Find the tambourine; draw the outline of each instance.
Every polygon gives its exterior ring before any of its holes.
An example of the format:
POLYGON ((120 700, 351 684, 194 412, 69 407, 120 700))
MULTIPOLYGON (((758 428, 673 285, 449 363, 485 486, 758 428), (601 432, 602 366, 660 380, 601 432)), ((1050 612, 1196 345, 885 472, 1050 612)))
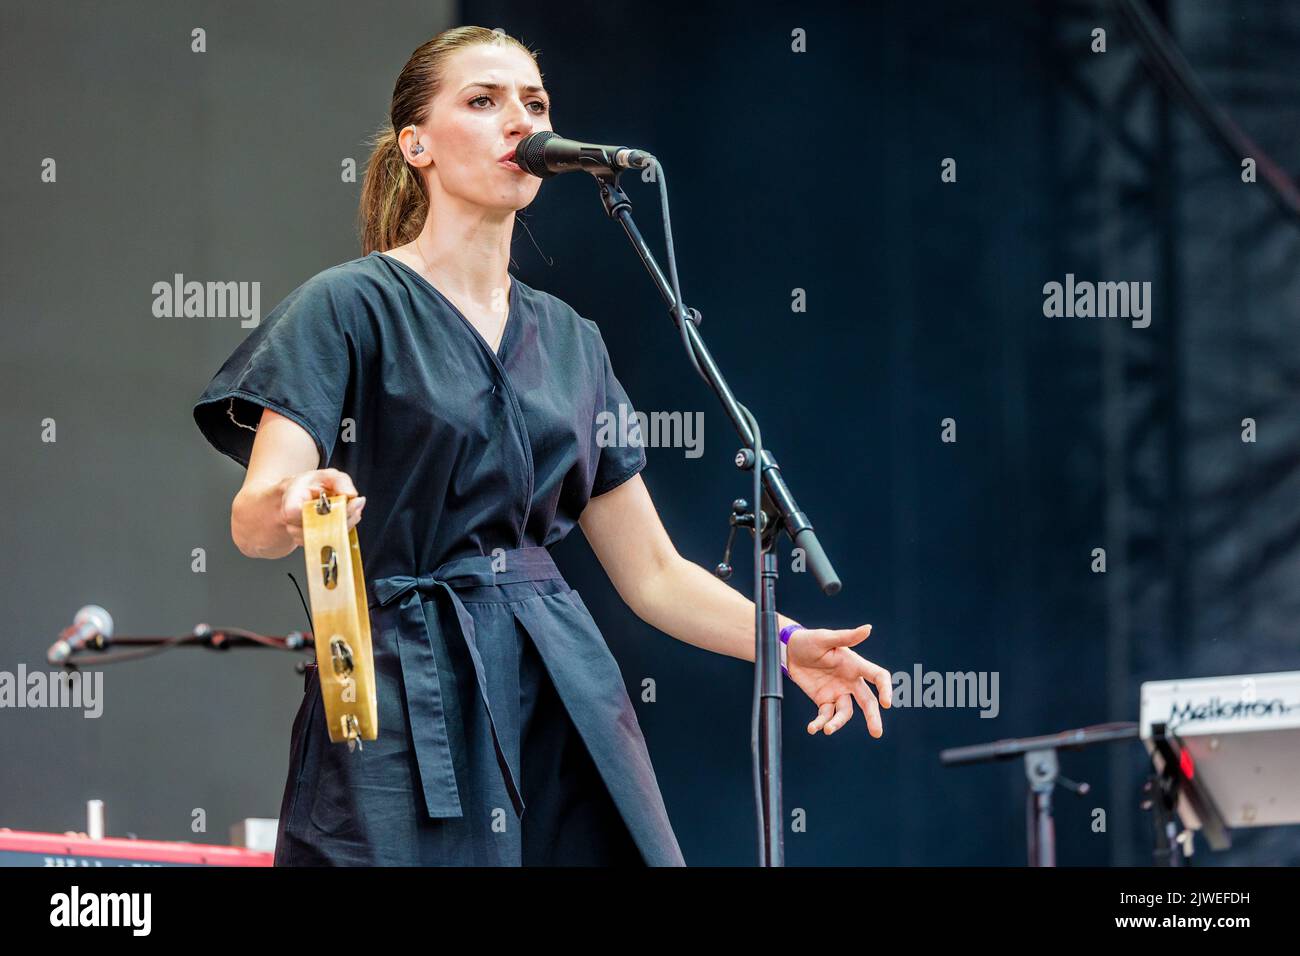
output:
POLYGON ((319 681, 330 740, 336 743, 347 742, 350 750, 362 740, 375 740, 378 732, 377 703, 368 604, 356 529, 347 529, 347 499, 343 495, 327 497, 322 490, 319 498, 303 505, 303 536, 319 681))

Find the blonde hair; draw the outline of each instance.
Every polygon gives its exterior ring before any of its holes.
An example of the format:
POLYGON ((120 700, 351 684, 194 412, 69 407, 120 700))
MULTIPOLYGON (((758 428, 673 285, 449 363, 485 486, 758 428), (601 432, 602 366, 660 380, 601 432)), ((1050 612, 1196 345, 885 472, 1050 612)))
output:
POLYGON ((385 251, 413 240, 423 227, 428 210, 428 197, 419 176, 407 162, 398 144, 398 131, 412 124, 420 124, 427 121, 430 103, 441 87, 447 59, 456 51, 481 44, 500 46, 512 45, 526 53, 537 64, 537 54, 519 40, 501 31, 475 26, 461 26, 444 31, 418 47, 412 54, 398 76, 392 98, 389 124, 381 127, 371 142, 373 148, 366 169, 359 209, 360 234, 363 256, 375 250, 385 251))

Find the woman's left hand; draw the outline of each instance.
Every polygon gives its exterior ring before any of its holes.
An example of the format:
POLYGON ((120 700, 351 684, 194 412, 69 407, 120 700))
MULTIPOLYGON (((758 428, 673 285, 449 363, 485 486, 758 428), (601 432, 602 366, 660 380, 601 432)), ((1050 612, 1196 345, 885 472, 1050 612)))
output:
POLYGON ((880 707, 889 708, 892 702, 892 679, 888 670, 862 658, 850 648, 866 639, 871 631, 871 624, 856 628, 840 630, 801 628, 791 634, 787 643, 787 670, 790 677, 819 707, 818 716, 806 727, 810 735, 822 730, 827 736, 844 726, 852 716, 854 699, 863 711, 871 736, 878 738, 884 734, 880 707))

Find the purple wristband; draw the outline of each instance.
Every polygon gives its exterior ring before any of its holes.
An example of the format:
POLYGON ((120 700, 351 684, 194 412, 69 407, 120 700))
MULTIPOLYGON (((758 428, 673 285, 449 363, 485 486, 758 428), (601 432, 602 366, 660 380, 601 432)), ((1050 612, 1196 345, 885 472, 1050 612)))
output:
MULTIPOLYGON (((781 641, 783 645, 788 645, 789 638, 794 632, 803 628, 803 626, 798 624, 790 624, 782 628, 779 635, 781 641)), ((785 665, 786 664, 782 664, 783 673, 788 677, 789 673, 785 665)))

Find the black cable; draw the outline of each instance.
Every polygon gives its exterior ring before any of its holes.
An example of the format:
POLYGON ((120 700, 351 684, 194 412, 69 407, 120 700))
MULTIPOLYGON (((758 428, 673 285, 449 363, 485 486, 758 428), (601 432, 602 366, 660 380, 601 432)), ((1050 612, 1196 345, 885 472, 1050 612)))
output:
POLYGON ((761 474, 762 450, 761 433, 756 419, 743 404, 737 401, 737 405, 751 427, 754 436, 753 451, 755 457, 752 469, 753 475, 752 503, 754 519, 753 550, 755 593, 755 657, 753 699, 751 719, 751 749, 753 768, 753 780, 759 836, 760 860, 770 864, 763 851, 767 839, 763 798, 764 788, 760 768, 760 735, 762 687, 762 676, 759 664, 761 651, 759 645, 764 638, 761 616, 762 578, 761 574, 762 542, 761 474))
POLYGON ((661 214, 663 219, 666 251, 670 280, 674 295, 674 315, 682 340, 682 344, 697 374, 708 383, 708 377, 700 366, 686 329, 686 321, 698 322, 699 316, 692 308, 688 317, 682 298, 675 258, 665 174, 661 163, 656 158, 654 162, 655 176, 661 198, 661 214))
MULTIPOLYGON (((760 856, 762 862, 770 862, 764 857, 767 834, 765 823, 763 793, 764 789, 759 760, 762 687, 759 644, 763 636, 761 613, 762 581, 762 452, 761 433, 755 418, 744 405, 737 401, 737 406, 752 429, 753 439, 753 538, 755 630, 755 658, 751 721, 751 748, 753 772, 753 784, 760 856)), ((675 258, 665 174, 661 163, 654 159, 655 176, 660 192, 668 271, 674 297, 674 314, 684 348, 697 374, 708 383, 708 377, 700 366, 686 327, 686 322, 699 323, 699 314, 693 309, 688 311, 684 305, 675 258)))
POLYGON ((310 610, 301 588, 291 572, 286 572, 296 588, 308 622, 306 634, 314 634, 314 625, 310 610))

